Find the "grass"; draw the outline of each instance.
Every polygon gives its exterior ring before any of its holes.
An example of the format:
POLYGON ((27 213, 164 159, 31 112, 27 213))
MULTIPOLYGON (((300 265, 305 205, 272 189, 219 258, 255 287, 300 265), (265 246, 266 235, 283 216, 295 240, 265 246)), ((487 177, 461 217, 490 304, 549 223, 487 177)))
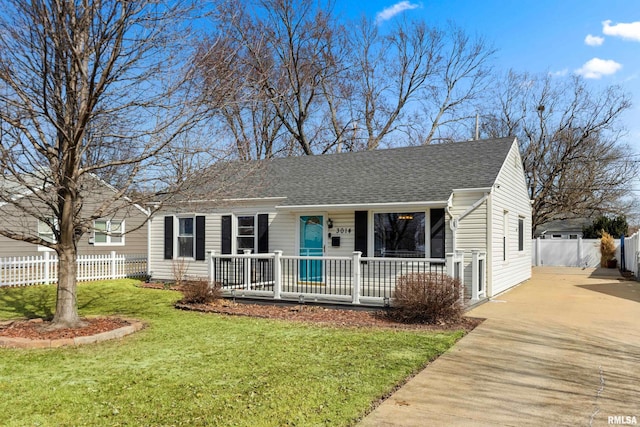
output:
MULTIPOLYGON (((280 321, 178 311, 171 306, 181 295, 176 292, 136 288, 133 279, 79 284, 78 302, 81 315, 119 315, 141 319, 148 325, 146 329, 123 339, 74 348, 30 350, 0 349, 0 426, 115 425, 220 425, 224 426, 351 425, 366 413, 374 402, 451 346, 462 336, 462 332, 444 333, 325 327, 280 321)), ((54 306, 55 286, 0 289, 0 319, 50 315, 54 306)))

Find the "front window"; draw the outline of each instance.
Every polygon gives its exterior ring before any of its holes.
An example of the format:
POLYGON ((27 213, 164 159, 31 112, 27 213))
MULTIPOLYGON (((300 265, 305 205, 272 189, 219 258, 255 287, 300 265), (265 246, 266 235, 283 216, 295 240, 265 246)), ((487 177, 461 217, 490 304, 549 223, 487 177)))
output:
POLYGON ((411 212, 409 213, 378 213, 374 214, 374 253, 376 257, 417 257, 425 257, 425 212, 411 212))
POLYGON ((250 250, 255 253, 255 244, 256 238, 255 216, 237 216, 237 252, 240 254, 244 253, 244 250, 250 250))
POLYGON ((194 217, 183 217, 178 219, 179 223, 178 244, 178 257, 185 257, 194 258, 194 217))
POLYGON ((116 245, 123 244, 124 221, 116 220, 96 220, 94 223, 94 244, 99 245, 116 245))

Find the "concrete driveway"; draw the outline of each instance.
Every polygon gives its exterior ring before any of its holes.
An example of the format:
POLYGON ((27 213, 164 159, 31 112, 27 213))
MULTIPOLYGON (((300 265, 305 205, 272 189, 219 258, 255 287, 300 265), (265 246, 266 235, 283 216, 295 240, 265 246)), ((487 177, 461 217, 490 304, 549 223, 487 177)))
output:
POLYGON ((399 390, 361 422, 360 426, 520 426, 525 425, 548 426, 599 426, 640 423, 640 282, 622 280, 615 270, 543 267, 534 269, 532 279, 516 288, 472 310, 468 315, 488 319, 399 390))

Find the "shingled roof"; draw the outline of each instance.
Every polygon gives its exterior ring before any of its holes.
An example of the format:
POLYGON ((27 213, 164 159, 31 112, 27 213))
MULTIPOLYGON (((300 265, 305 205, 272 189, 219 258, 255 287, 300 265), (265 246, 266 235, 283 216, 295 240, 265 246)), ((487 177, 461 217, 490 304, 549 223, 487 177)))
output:
POLYGON ((505 138, 368 151, 309 156, 278 158, 258 162, 259 166, 226 195, 230 198, 252 198, 283 197, 280 206, 310 206, 355 205, 444 201, 448 199, 453 189, 492 187, 514 141, 514 137, 505 138))

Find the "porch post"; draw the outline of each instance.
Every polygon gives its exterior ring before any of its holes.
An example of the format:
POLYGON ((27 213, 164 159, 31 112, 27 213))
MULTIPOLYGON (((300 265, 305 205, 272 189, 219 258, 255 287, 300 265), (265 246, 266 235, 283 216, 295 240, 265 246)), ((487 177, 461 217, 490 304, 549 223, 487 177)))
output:
POLYGON ((246 257, 243 258, 244 264, 243 262, 244 268, 244 279, 245 289, 250 290, 251 288, 251 260, 252 259, 247 256, 251 254, 251 250, 247 249, 246 248, 243 252, 246 257))
POLYGON ((214 260, 215 252, 216 251, 212 250, 206 252, 209 254, 208 261, 208 270, 209 286, 214 285, 215 281, 214 280, 214 260))
POLYGON ((445 259, 446 257, 446 265, 445 263, 446 270, 446 274, 451 277, 455 277, 454 272, 455 263, 454 260, 454 253, 447 253, 445 259))
POLYGON ((282 268, 281 264, 283 251, 277 249, 274 253, 274 299, 281 300, 281 293, 282 279, 281 275, 282 273, 282 268))
POLYGON ((352 288, 352 304, 360 304, 360 293, 361 271, 361 265, 360 261, 362 253, 359 251, 353 251, 352 270, 352 281, 353 279, 352 288))
POLYGON ((471 250, 471 255, 472 261, 471 263, 472 275, 471 298, 473 302, 479 300, 479 250, 471 250))

